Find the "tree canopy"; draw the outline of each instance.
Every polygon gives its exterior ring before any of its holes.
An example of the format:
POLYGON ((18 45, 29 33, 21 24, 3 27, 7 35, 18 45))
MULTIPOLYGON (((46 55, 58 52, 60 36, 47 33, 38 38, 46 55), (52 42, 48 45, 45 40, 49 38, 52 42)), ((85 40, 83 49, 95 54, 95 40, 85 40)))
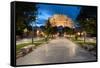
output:
POLYGON ((16 2, 15 8, 16 6, 15 11, 16 9, 16 31, 17 35, 22 35, 23 34, 23 30, 26 28, 29 30, 33 29, 32 28, 31 24, 30 26, 31 21, 35 21, 36 17, 36 13, 35 13, 37 10, 37 8, 35 4, 29 3, 20 2, 16 2))
POLYGON ((85 6, 87 7, 82 7, 79 15, 77 19, 79 23, 82 30, 87 32, 88 33, 92 35, 93 34, 97 35, 96 34, 97 30, 96 31, 97 23, 97 8, 95 7, 89 7, 85 6))

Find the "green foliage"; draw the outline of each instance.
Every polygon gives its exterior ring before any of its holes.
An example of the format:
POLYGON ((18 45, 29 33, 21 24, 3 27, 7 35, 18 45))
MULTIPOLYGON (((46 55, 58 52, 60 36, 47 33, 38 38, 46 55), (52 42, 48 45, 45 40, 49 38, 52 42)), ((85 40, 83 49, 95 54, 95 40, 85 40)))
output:
POLYGON ((68 34, 73 34, 74 33, 72 28, 66 27, 64 28, 64 32, 66 32, 68 34))
POLYGON ((32 26, 31 28, 30 23, 33 21, 35 21, 36 16, 35 12, 37 11, 36 5, 31 3, 29 3, 17 2, 16 5, 16 10, 15 8, 16 12, 15 15, 16 13, 16 31, 17 35, 22 35, 23 33, 23 31, 26 27, 28 30, 32 30, 32 26))
POLYGON ((97 28, 96 24, 96 20, 93 18, 89 18, 82 20, 82 19, 79 21, 82 28, 82 30, 84 30, 88 33, 92 34, 96 34, 96 26, 97 28))
POLYGON ((47 36, 48 36, 52 33, 52 29, 53 29, 51 26, 50 21, 49 23, 49 19, 48 18, 46 25, 45 26, 45 30, 44 31, 47 36))

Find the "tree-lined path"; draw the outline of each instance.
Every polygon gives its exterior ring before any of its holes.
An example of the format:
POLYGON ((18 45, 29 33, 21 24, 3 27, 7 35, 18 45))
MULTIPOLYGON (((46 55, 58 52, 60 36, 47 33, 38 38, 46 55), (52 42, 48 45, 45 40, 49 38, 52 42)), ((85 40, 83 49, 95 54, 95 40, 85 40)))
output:
POLYGON ((54 39, 50 41, 48 42, 50 43, 44 44, 43 44, 32 52, 27 55, 23 57, 18 58, 17 61, 17 65, 21 65, 32 64, 40 64, 51 63, 55 63, 70 62, 85 61, 89 61, 96 60, 96 57, 92 55, 92 54, 80 47, 76 44, 69 40, 65 38, 57 38, 55 39, 54 39))

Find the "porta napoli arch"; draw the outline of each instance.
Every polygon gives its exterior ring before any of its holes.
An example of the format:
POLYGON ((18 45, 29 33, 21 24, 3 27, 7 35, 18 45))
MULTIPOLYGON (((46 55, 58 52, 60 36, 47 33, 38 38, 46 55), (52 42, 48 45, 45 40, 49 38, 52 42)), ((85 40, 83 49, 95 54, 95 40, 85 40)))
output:
POLYGON ((74 27, 74 23, 73 23, 72 19, 65 15, 60 14, 57 14, 53 15, 53 16, 49 18, 50 23, 52 27, 56 26, 59 27, 59 26, 72 28, 74 27))

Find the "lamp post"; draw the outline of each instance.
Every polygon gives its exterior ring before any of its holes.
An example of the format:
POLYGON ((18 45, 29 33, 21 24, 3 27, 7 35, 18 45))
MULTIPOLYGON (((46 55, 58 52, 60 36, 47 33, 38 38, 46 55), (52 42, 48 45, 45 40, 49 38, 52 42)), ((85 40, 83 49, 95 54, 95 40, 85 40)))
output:
POLYGON ((36 27, 37 18, 36 16, 36 21, 32 23, 32 45, 34 42, 34 25, 36 27))
POLYGON ((32 45, 34 40, 33 38, 35 37, 33 36, 34 30, 34 25, 33 27, 34 23, 33 25, 34 21, 32 24, 32 45))
POLYGON ((86 31, 83 31, 84 43, 86 42, 86 31))

